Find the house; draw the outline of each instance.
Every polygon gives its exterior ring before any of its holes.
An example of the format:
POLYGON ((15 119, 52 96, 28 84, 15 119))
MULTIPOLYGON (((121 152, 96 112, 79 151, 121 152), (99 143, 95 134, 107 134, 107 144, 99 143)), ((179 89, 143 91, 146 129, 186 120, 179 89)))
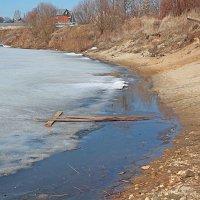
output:
POLYGON ((14 23, 17 23, 22 21, 21 14, 22 13, 18 10, 17 9, 14 13, 13 20, 14 23))
POLYGON ((15 23, 20 22, 22 22, 22 18, 13 18, 13 22, 15 23))
POLYGON ((56 23, 56 27, 58 28, 66 26, 72 26, 77 25, 75 21, 75 19, 73 13, 71 12, 67 9, 57 9, 56 12, 56 17, 55 15, 56 23))

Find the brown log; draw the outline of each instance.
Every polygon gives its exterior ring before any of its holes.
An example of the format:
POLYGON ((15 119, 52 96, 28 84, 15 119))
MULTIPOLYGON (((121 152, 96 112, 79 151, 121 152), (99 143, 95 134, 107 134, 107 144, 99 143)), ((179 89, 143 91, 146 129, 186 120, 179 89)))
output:
POLYGON ((188 16, 187 19, 193 21, 200 23, 200 19, 199 18, 195 18, 188 16))

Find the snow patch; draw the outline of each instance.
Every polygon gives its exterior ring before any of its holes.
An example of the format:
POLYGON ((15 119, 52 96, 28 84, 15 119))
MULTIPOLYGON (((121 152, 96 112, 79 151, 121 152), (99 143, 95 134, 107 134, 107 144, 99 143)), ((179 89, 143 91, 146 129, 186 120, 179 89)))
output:
POLYGON ((71 56, 83 56, 83 54, 81 54, 70 52, 72 53, 65 53, 66 55, 71 56))
POLYGON ((115 81, 111 87, 113 89, 118 89, 119 90, 125 88, 123 87, 128 87, 128 86, 127 82, 123 81, 115 81))
POLYGON ((5 48, 11 48, 11 46, 5 45, 2 46, 5 48))
POLYGON ((88 50, 92 51, 97 50, 97 47, 93 47, 88 50))
POLYGON ((75 88, 73 89, 77 89, 82 90, 80 89, 92 90, 96 91, 97 90, 108 90, 106 91, 113 90, 120 90, 124 88, 124 87, 128 87, 128 86, 127 82, 126 82, 122 80, 113 80, 115 81, 107 82, 97 82, 83 83, 79 83, 75 84, 72 86, 70 86, 75 88))

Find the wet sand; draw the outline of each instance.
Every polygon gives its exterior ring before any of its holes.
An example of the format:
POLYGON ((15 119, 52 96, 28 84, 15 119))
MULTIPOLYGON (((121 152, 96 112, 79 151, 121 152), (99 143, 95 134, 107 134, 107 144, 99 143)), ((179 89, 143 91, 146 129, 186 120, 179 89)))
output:
POLYGON ((94 52, 90 52, 88 55, 94 57, 123 66, 127 66, 137 71, 137 73, 146 79, 151 79, 153 83, 153 87, 152 89, 158 96, 161 101, 172 109, 179 117, 182 127, 179 135, 174 140, 174 145, 165 151, 162 157, 152 162, 143 170, 143 174, 132 179, 132 183, 126 188, 124 192, 116 193, 112 198, 119 199, 137 199, 141 200, 158 199, 200 199, 200 143, 200 108, 199 104, 200 100, 200 47, 198 43, 194 43, 178 51, 159 58, 142 57, 140 54, 131 54, 119 52, 116 47, 108 50, 94 52))

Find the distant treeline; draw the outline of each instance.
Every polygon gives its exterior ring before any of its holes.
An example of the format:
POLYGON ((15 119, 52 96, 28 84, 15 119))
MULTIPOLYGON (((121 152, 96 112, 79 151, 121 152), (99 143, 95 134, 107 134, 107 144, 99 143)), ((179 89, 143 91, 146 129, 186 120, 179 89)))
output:
POLYGON ((162 18, 168 15, 173 15, 175 16, 180 15, 184 12, 190 11, 191 9, 200 8, 200 0, 82 0, 76 7, 74 10, 75 15, 77 19, 80 24, 87 24, 91 23, 96 24, 100 31, 103 33, 103 31, 108 29, 111 30, 122 24, 126 18, 130 17, 138 17, 146 15, 156 16, 162 18))
POLYGON ((171 26, 175 30, 178 26, 178 31, 180 35, 179 27, 182 31, 183 28, 188 30, 186 26, 191 27, 191 26, 187 24, 187 12, 193 13, 191 12, 197 13, 197 17, 199 16, 200 6, 200 0, 83 0, 74 8, 73 13, 79 26, 75 27, 68 27, 58 30, 55 25, 56 21, 55 17, 57 9, 54 5, 47 3, 41 3, 35 8, 34 8, 21 19, 20 11, 15 11, 14 17, 14 21, 20 21, 25 22, 28 26, 27 30, 20 31, 18 39, 23 37, 23 41, 27 41, 26 47, 29 47, 28 43, 35 44, 31 46, 38 48, 55 47, 58 49, 73 51, 82 51, 92 47, 94 45, 106 43, 107 46, 114 39, 121 38, 127 34, 133 34, 139 30, 144 34, 143 27, 148 34, 144 33, 145 37, 149 37, 149 35, 160 32, 159 27, 164 27, 165 32, 169 32, 168 29, 172 30, 171 26), (170 18, 171 16, 172 21, 180 16, 181 14, 182 22, 179 21, 175 23, 170 24, 170 27, 166 28, 167 25, 164 21, 165 18, 170 18))

